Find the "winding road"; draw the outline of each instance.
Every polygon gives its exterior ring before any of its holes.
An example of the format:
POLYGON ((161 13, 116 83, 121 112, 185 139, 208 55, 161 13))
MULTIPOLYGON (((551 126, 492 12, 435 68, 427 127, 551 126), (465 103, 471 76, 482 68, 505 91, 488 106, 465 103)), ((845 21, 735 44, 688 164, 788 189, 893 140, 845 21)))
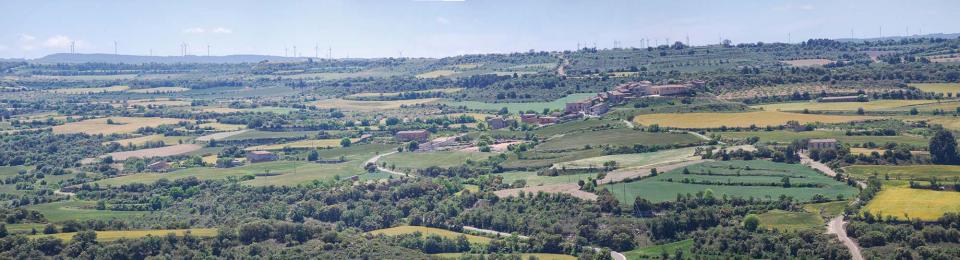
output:
MULTIPOLYGON (((831 219, 827 226, 827 234, 836 234, 838 238, 849 251, 853 260, 864 260, 859 245, 848 236, 845 228, 846 222, 843 215, 841 215, 831 219)), ((826 165, 817 161, 813 160, 803 153, 797 152, 801 159, 801 164, 805 165, 821 172, 833 178, 839 174, 833 170, 833 169, 826 165)), ((867 184, 861 181, 855 181, 857 185, 864 189, 867 187, 867 184)), ((856 203, 857 201, 852 202, 856 203)))
POLYGON ((386 153, 382 154, 379 154, 367 160, 363 165, 363 167, 367 167, 365 166, 371 163, 375 165, 379 171, 381 171, 392 174, 405 177, 409 176, 405 173, 401 172, 392 170, 385 167, 380 166, 377 162, 381 157, 397 153, 397 151, 394 151, 386 153))

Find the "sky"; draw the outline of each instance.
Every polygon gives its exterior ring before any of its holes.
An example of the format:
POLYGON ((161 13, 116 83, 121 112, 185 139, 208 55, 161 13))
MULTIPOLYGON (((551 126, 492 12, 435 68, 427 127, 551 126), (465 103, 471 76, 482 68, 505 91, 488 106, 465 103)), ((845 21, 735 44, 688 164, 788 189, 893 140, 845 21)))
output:
POLYGON ((736 42, 796 42, 812 38, 867 38, 883 36, 960 32, 960 0, 854 0, 810 1, 746 0, 710 1, 666 0, 661 1, 623 0, 354 0, 289 1, 233 0, 228 1, 52 0, 1 0, 0 8, 0 58, 37 58, 48 54, 69 52, 73 42, 77 53, 115 53, 119 54, 168 56, 182 55, 181 46, 185 44, 189 55, 207 55, 208 45, 210 55, 251 54, 287 56, 326 57, 329 51, 334 58, 355 57, 440 57, 468 54, 521 52, 531 50, 572 50, 580 46, 610 48, 617 44, 624 47, 642 47, 648 39, 651 44, 688 40, 693 45, 715 44, 722 38, 736 42))

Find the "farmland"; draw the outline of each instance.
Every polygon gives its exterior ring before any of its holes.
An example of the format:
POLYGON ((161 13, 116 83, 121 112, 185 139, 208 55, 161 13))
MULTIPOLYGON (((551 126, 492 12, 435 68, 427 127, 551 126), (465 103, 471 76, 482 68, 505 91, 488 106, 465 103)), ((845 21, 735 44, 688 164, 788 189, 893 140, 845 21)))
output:
POLYGON ((565 97, 548 102, 536 102, 514 103, 493 103, 473 101, 444 102, 448 105, 456 107, 464 106, 469 109, 496 111, 506 107, 510 113, 518 113, 524 111, 541 111, 544 109, 563 109, 566 103, 580 100, 597 95, 593 93, 578 93, 565 96, 565 97))
POLYGON ((613 161, 617 162, 618 167, 627 168, 674 161, 689 159, 694 156, 695 148, 682 148, 680 149, 674 149, 656 152, 631 154, 609 155, 578 160, 567 162, 559 163, 553 166, 553 168, 563 168, 567 169, 586 168, 601 168, 604 162, 613 161))
MULTIPOLYGON (((520 259, 529 259, 552 260, 573 260, 578 259, 573 256, 560 254, 540 253, 523 253, 518 255, 520 259)), ((468 257, 480 257, 485 256, 480 254, 458 253, 441 253, 431 255, 443 259, 462 259, 468 257)))
POLYGON ((615 129, 574 133, 565 135, 561 138, 555 138, 547 141, 536 147, 537 151, 554 151, 576 149, 582 149, 586 146, 617 145, 631 145, 635 144, 652 145, 661 145, 684 144, 698 143, 702 140, 695 136, 685 133, 653 133, 621 128, 622 129, 615 129))
POLYGON ((54 126, 52 130, 56 133, 71 133, 100 134, 127 133, 132 133, 143 127, 153 127, 170 124, 176 124, 183 121, 179 119, 165 118, 131 117, 109 117, 105 118, 92 119, 69 123, 62 125, 54 126), (113 124, 109 124, 108 120, 112 120, 113 124))
POLYGON ((875 174, 882 179, 887 179, 887 175, 892 180, 901 180, 905 181, 909 180, 924 181, 928 181, 932 178, 936 178, 942 181, 948 181, 952 182, 956 180, 960 179, 960 166, 952 165, 912 165, 900 166, 878 165, 855 165, 844 168, 844 172, 848 173, 853 177, 861 180, 865 180, 875 174))
POLYGON ((799 67, 821 66, 834 62, 834 61, 827 59, 799 59, 795 60, 787 60, 782 62, 792 66, 799 67))
POLYGON ((49 92, 60 94, 80 95, 81 94, 91 94, 113 92, 117 92, 124 91, 130 89, 128 86, 113 86, 109 87, 101 87, 79 88, 70 88, 54 89, 49 92))
POLYGON ((792 113, 773 111, 754 111, 756 112, 733 113, 690 113, 668 114, 650 114, 638 115, 634 117, 633 121, 638 124, 643 125, 649 125, 656 124, 662 127, 668 127, 694 129, 729 127, 735 127, 746 128, 752 126, 764 127, 767 126, 779 126, 784 124, 788 121, 794 120, 802 124, 818 122, 825 123, 839 123, 877 119, 877 117, 865 116, 855 116, 823 115, 792 113))
MULTIPOLYGON (((341 139, 319 139, 315 140, 303 140, 285 143, 267 145, 253 146, 244 149, 249 151, 258 150, 278 150, 288 148, 296 149, 313 148, 325 148, 336 147, 340 146, 341 139)), ((350 141, 355 142, 360 139, 355 138, 350 141)))
MULTIPOLYGON (((181 237, 188 233, 192 236, 199 237, 212 237, 217 235, 217 229, 211 228, 198 228, 194 229, 175 229, 153 230, 133 230, 111 231, 96 231, 97 241, 104 242, 114 241, 120 239, 131 239, 142 238, 147 236, 160 237, 165 236, 171 233, 181 237)), ((73 239, 73 236, 77 234, 76 232, 69 232, 65 233, 59 233, 47 235, 32 235, 31 238, 36 238, 48 236, 61 239, 65 241, 69 241, 73 239)))
POLYGON ((147 212, 129 211, 97 210, 93 207, 97 204, 93 201, 70 200, 72 201, 64 201, 41 204, 31 206, 30 208, 38 211, 44 215, 46 219, 52 222, 60 222, 68 220, 85 220, 100 219, 123 218, 135 217, 144 215, 147 212))
MULTIPOLYGON (((409 92, 363 92, 345 96, 348 98, 359 98, 382 97, 394 97, 399 96, 404 93, 408 93, 409 92)), ((426 90, 410 91, 409 93, 441 93, 450 94, 459 92, 463 90, 463 88, 444 88, 440 89, 432 89, 426 90)))
POLYGON ((676 242, 640 248, 623 253, 629 259, 660 259, 662 254, 665 253, 671 257, 675 256, 677 251, 680 250, 685 255, 690 255, 690 249, 693 245, 693 239, 688 239, 676 242))
POLYGON ((824 221, 817 213, 811 212, 794 212, 779 210, 772 210, 758 215, 761 227, 768 229, 777 229, 783 231, 795 231, 805 229, 817 229, 824 225, 824 221))
POLYGON ((151 94, 166 93, 181 92, 190 90, 189 88, 179 87, 156 87, 154 88, 132 89, 126 91, 129 92, 134 93, 151 94))
POLYGON ((467 160, 471 160, 475 161, 484 160, 488 157, 494 155, 490 153, 474 152, 444 151, 439 151, 435 152, 407 152, 391 154, 382 158, 379 163, 385 163, 388 168, 394 166, 401 169, 423 169, 431 166, 435 166, 443 168, 457 166, 462 164, 467 160))
POLYGON ((807 201, 816 194, 820 194, 830 198, 835 198, 839 195, 848 198, 855 194, 856 189, 834 180, 801 165, 776 163, 767 161, 732 161, 728 162, 708 162, 687 167, 691 174, 682 174, 682 169, 678 169, 656 176, 628 183, 614 184, 605 186, 622 202, 632 202, 634 197, 639 196, 655 202, 674 200, 677 195, 693 194, 707 190, 712 190, 715 196, 719 197, 723 195, 746 198, 751 197, 758 199, 776 199, 781 195, 789 196, 801 201, 807 201), (814 185, 813 187, 792 187, 788 188, 770 185, 780 183, 784 177, 788 177, 792 183, 814 185), (712 184, 702 184, 708 182, 712 184))
POLYGON ((375 111, 392 110, 407 106, 411 106, 421 104, 428 104, 437 102, 441 99, 434 98, 402 100, 386 101, 358 101, 342 99, 336 98, 338 99, 333 99, 319 100, 310 104, 316 107, 323 109, 336 108, 351 111, 375 111))
POLYGON ((419 233, 425 236, 432 235, 436 235, 451 239, 455 239, 461 235, 465 236, 470 243, 481 244, 487 244, 493 239, 474 235, 470 235, 442 229, 418 226, 399 226, 390 228, 376 230, 368 232, 369 234, 391 236, 405 234, 419 233))
POLYGON ((929 143, 926 138, 919 136, 911 136, 907 135, 897 136, 847 136, 844 132, 838 131, 815 130, 811 131, 796 132, 792 131, 751 131, 729 132, 716 132, 724 139, 744 139, 750 137, 759 137, 759 142, 764 143, 768 142, 781 143, 788 143, 794 140, 803 139, 832 138, 844 143, 855 143, 860 144, 869 142, 873 142, 877 144, 884 144, 889 142, 906 144, 921 147, 925 146, 929 143))
POLYGON ((864 211, 868 211, 876 215, 891 216, 903 219, 907 217, 912 218, 918 218, 922 220, 934 220, 942 216, 947 212, 960 212, 960 192, 948 191, 938 191, 900 187, 884 187, 882 191, 864 208, 864 211))
POLYGON ((133 145, 143 145, 149 142, 162 142, 167 145, 176 144, 182 141, 187 141, 192 137, 184 136, 165 136, 161 134, 150 135, 118 140, 105 142, 102 144, 106 145, 110 143, 116 143, 124 146, 133 145))
MULTIPOLYGON (((875 100, 867 102, 801 102, 783 103, 764 105, 752 106, 766 111, 776 111, 791 112, 802 111, 806 109, 810 111, 855 111, 861 108, 867 111, 894 110, 912 106, 939 103, 935 100, 875 100)), ((958 104, 953 102, 954 105, 958 104)))
POLYGON ((162 157, 186 154, 201 149, 202 146, 194 144, 179 144, 156 148, 143 149, 130 151, 118 152, 107 154, 115 160, 120 161, 135 157, 140 158, 162 157))
POLYGON ((951 92, 955 97, 957 93, 960 93, 960 84, 954 83, 912 83, 914 84, 909 84, 909 86, 917 88, 925 92, 929 92, 946 95, 951 92))

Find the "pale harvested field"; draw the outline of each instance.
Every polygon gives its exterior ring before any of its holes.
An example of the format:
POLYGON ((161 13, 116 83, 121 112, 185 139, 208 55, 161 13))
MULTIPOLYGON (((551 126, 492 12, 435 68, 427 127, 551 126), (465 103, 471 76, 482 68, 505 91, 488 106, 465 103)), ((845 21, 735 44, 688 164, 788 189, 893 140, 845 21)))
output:
POLYGON ((358 111, 369 111, 392 110, 398 109, 404 106, 408 106, 420 104, 427 104, 439 102, 439 98, 416 99, 408 100, 382 101, 358 101, 336 98, 317 101, 310 104, 319 108, 324 109, 334 108, 343 110, 358 111))
MULTIPOLYGON (((881 155, 885 153, 886 149, 872 148, 857 148, 854 147, 850 148, 850 153, 853 154, 860 154, 869 155, 873 153, 871 152, 877 152, 881 155)), ((909 151, 914 155, 929 155, 929 152, 925 151, 909 151)))
POLYGON ((49 92, 60 94, 88 94, 108 92, 116 92, 128 90, 130 86, 112 86, 110 87, 103 87, 81 88, 69 88, 57 89, 49 90, 49 92))
POLYGON ((69 123, 53 127, 53 132, 57 134, 77 133, 96 134, 131 133, 142 127, 153 127, 170 124, 176 124, 185 120, 169 118, 143 117, 111 117, 107 118, 101 118, 69 123), (115 124, 107 124, 107 119, 112 119, 115 124))
POLYGON ((960 84, 956 83, 912 83, 914 84, 909 84, 909 86, 917 88, 924 92, 930 92, 942 94, 947 95, 947 93, 952 93, 956 98, 956 94, 960 93, 960 84))
POLYGON ((538 186, 530 187, 499 190, 494 192, 495 195, 502 198, 511 197, 519 197, 520 191, 530 194, 535 194, 539 192, 552 193, 565 193, 582 199, 591 200, 596 200, 597 195, 586 191, 579 190, 579 186, 575 183, 570 183, 566 184, 561 184, 538 186))
MULTIPOLYGON (((489 145, 490 149, 491 148, 490 152, 503 152, 507 151, 509 146, 513 144, 518 144, 525 143, 522 141, 509 141, 511 142, 506 142, 489 145)), ((460 151, 465 152, 479 152, 479 147, 477 146, 471 146, 461 149, 460 150, 460 151)))
POLYGON ((774 126, 782 125, 791 120, 796 120, 801 124, 817 122, 828 123, 838 123, 879 119, 879 117, 865 116, 850 116, 828 115, 805 114, 770 111, 758 111, 754 112, 732 113, 670 113, 638 115, 634 117, 634 122, 641 125, 648 125, 657 124, 661 126, 679 128, 718 128, 722 126, 731 127, 741 127, 745 128, 755 124, 757 127, 774 126))
POLYGON ((198 137, 196 140, 198 141, 207 142, 211 140, 222 140, 229 137, 249 131, 249 129, 243 129, 245 130, 240 130, 228 132, 215 133, 202 136, 198 137))
POLYGON ((189 88, 181 87, 154 87, 156 88, 135 89, 129 90, 126 92, 137 93, 151 94, 162 93, 168 93, 181 92, 190 90, 189 88))
MULTIPOLYGON (((287 147, 295 149, 306 148, 322 148, 339 147, 340 145, 341 139, 321 139, 317 140, 303 140, 286 143, 275 144, 267 145, 262 145, 250 147, 243 149, 249 151, 268 150, 279 150, 283 149, 287 147)), ((360 140, 356 138, 351 138, 351 142, 356 142, 360 140)))
POLYGON ((143 145, 149 142, 156 142, 163 141, 166 145, 178 144, 180 140, 186 141, 193 137, 187 136, 165 136, 162 134, 156 134, 152 135, 131 138, 104 142, 101 144, 106 145, 112 143, 117 143, 123 146, 131 145, 143 145))
POLYGON ((833 62, 832 60, 826 59, 797 59, 799 60, 795 60, 781 61, 784 63, 788 64, 792 66, 799 67, 818 66, 822 66, 833 62))
POLYGON ((456 71, 450 70, 435 70, 430 72, 422 73, 415 76, 418 78, 430 78, 447 77, 456 74, 456 71))
POLYGON ((202 148, 202 146, 194 144, 178 144, 180 145, 175 145, 157 148, 143 149, 131 151, 118 152, 107 154, 117 161, 122 161, 130 158, 137 157, 141 158, 164 157, 184 154, 198 150, 202 148))
MULTIPOLYGON (((131 239, 143 238, 147 236, 162 237, 172 233, 178 236, 182 237, 189 231, 192 236, 199 237, 212 237, 217 235, 218 229, 212 228, 198 228, 196 229, 178 229, 156 230, 132 230, 110 231, 96 231, 96 240, 100 242, 106 242, 118 240, 122 238, 131 239)), ((46 234, 31 235, 30 238, 36 238, 48 236, 60 239, 66 241, 72 240, 76 232, 70 232, 66 233, 46 234)))
POLYGON ((203 108, 198 110, 199 112, 208 113, 232 113, 244 111, 242 109, 238 109, 226 107, 206 107, 208 108, 203 108))

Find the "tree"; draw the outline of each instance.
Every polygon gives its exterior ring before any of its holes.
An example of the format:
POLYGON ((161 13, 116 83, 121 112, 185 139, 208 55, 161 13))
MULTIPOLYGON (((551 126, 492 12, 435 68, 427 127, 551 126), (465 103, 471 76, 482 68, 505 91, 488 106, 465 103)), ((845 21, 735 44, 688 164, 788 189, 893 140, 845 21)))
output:
POLYGON ((352 143, 350 139, 345 137, 346 138, 341 139, 340 144, 343 147, 350 147, 352 143))
POLYGON ((412 141, 408 143, 407 148, 406 150, 410 151, 414 151, 418 150, 419 146, 418 142, 414 141, 412 141))
POLYGON ((56 227, 52 224, 49 224, 45 226, 43 232, 45 234, 53 234, 57 233, 56 227))
POLYGON ((759 217, 757 215, 753 214, 749 214, 744 218, 743 223, 743 227, 748 230, 751 231, 755 231, 758 227, 760 223, 759 217))
POLYGON ((939 164, 952 164, 957 162, 957 155, 956 148, 957 144, 952 133, 946 130, 942 129, 937 131, 930 141, 929 146, 929 150, 932 158, 932 162, 939 164))
POLYGON ((654 209, 654 205, 650 201, 640 197, 641 196, 637 196, 634 203, 633 210, 633 214, 636 216, 646 216, 651 215, 648 213, 654 209))
POLYGON ((308 153, 307 158, 307 160, 310 161, 316 161, 319 159, 319 155, 318 151, 314 150, 312 150, 308 153))

